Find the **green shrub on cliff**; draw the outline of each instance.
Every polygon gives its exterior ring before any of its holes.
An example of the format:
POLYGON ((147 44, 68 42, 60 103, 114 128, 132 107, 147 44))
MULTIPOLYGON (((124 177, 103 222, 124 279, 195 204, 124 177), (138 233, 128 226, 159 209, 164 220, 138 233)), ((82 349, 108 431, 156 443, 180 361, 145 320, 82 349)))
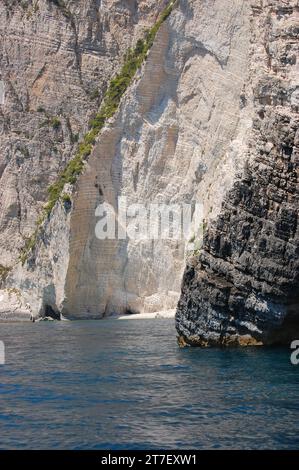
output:
POLYGON ((56 117, 53 117, 51 121, 51 125, 54 130, 58 130, 61 126, 61 122, 59 118, 55 116, 56 117))
POLYGON ((63 203, 71 203, 71 198, 69 194, 64 193, 61 198, 63 203))
POLYGON ((4 282, 8 275, 11 269, 10 267, 5 266, 1 264, 0 265, 0 283, 3 282, 4 282))
POLYGON ((38 225, 36 229, 34 232, 31 236, 32 237, 27 238, 25 242, 25 245, 22 250, 20 256, 20 260, 23 266, 26 261, 27 261, 28 255, 36 245, 37 237, 39 228, 38 225))
POLYGON ((100 93, 98 89, 93 90, 90 94, 90 97, 93 101, 94 100, 100 97, 100 93))

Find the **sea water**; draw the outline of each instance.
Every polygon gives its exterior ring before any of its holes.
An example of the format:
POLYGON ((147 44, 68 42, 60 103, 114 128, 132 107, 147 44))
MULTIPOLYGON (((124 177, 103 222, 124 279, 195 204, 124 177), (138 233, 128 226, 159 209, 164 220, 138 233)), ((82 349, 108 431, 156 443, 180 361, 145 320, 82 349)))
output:
POLYGON ((180 349, 177 344, 173 319, 121 320, 112 319, 100 321, 23 323, 19 324, 0 324, 0 339, 5 345, 5 365, 0 365, 0 448, 5 449, 246 449, 293 449, 299 447, 299 366, 291 365, 289 348, 260 348, 208 349, 192 348, 180 349))

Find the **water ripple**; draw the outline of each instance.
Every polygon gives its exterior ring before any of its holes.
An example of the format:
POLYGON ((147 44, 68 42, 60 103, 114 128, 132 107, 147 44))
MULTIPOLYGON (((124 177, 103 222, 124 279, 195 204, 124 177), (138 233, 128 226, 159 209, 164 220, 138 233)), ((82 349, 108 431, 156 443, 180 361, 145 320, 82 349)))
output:
POLYGON ((299 368, 290 364, 288 350, 266 348, 232 349, 179 349, 176 344, 173 320, 143 320, 123 322, 109 320, 96 322, 52 322, 36 324, 1 324, 1 340, 5 341, 7 364, 0 369, 0 448, 11 449, 41 448, 92 449, 187 449, 269 448, 296 449, 299 444, 299 368))

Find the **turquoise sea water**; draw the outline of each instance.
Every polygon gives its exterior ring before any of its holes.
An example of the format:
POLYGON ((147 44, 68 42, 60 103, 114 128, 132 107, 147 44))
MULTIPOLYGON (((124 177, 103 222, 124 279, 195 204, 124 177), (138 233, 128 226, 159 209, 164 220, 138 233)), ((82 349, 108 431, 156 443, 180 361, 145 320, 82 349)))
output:
POLYGON ((254 348, 244 349, 181 349, 177 347, 173 320, 112 320, 81 322, 47 322, 36 324, 0 324, 0 338, 6 345, 6 365, 0 367, 0 448, 9 449, 190 449, 228 449, 241 448, 254 449, 299 449, 299 366, 291 366, 289 349, 254 348))

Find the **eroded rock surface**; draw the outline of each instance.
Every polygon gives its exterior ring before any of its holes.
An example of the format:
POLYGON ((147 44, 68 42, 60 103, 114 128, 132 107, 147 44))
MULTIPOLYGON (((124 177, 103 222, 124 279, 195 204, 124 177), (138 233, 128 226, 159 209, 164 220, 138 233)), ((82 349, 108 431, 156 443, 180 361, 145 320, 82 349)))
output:
POLYGON ((65 7, 58 6, 53 0, 30 0, 26 1, 0 0, 0 80, 4 98, 0 106, 0 265, 12 266, 24 244, 24 240, 32 235, 36 220, 47 196, 47 189, 75 152, 78 140, 86 130, 91 117, 98 107, 107 83, 112 75, 119 69, 120 63, 127 48, 132 45, 145 29, 151 26, 164 5, 165 1, 142 0, 137 2, 109 0, 95 0, 64 1, 65 7))
POLYGON ((97 220, 94 216, 95 209, 100 202, 106 202, 115 207, 118 196, 125 196, 128 203, 148 203, 180 204, 201 201, 207 214, 217 213, 219 200, 233 180, 235 172, 243 156, 238 144, 247 132, 251 114, 243 115, 240 99, 248 72, 246 52, 249 48, 249 15, 242 2, 214 2, 214 16, 210 15, 211 2, 193 2, 181 1, 168 20, 162 27, 139 78, 129 91, 114 122, 103 131, 79 183, 71 219, 70 259, 65 288, 67 301, 64 308, 64 315, 97 317, 114 313, 135 313, 152 312, 176 307, 185 260, 185 240, 96 240, 94 232, 97 220), (211 30, 218 32, 211 36, 211 30))
MULTIPOLYGON (((61 244, 66 250, 59 259, 51 250, 45 255, 42 250, 37 265, 31 261, 24 269, 16 262, 26 241, 34 232, 36 221, 47 198, 47 189, 74 154, 80 139, 88 127, 89 121, 98 108, 108 81, 119 68, 126 50, 152 25, 167 2, 163 0, 141 0, 137 2, 112 0, 69 0, 62 2, 50 0, 30 0, 26 1, 0 0, 0 232, 0 284, 8 268, 14 268, 14 274, 10 283, 29 299, 35 312, 39 311, 42 298, 50 296, 53 304, 53 292, 60 291, 55 274, 58 265, 62 278, 68 261, 68 247, 61 244)), ((62 232, 58 227, 66 222, 63 215, 55 228, 43 238, 56 246, 60 243, 55 237, 62 232)))
POLYGON ((182 292, 177 311, 176 323, 181 343, 194 345, 235 344, 264 344, 287 343, 299 335, 299 281, 298 176, 299 150, 298 49, 299 19, 297 2, 264 1, 252 3, 251 25, 250 80, 253 92, 254 114, 252 130, 244 158, 246 162, 244 170, 226 196, 219 216, 207 231, 201 253, 189 262, 183 278, 182 292))

